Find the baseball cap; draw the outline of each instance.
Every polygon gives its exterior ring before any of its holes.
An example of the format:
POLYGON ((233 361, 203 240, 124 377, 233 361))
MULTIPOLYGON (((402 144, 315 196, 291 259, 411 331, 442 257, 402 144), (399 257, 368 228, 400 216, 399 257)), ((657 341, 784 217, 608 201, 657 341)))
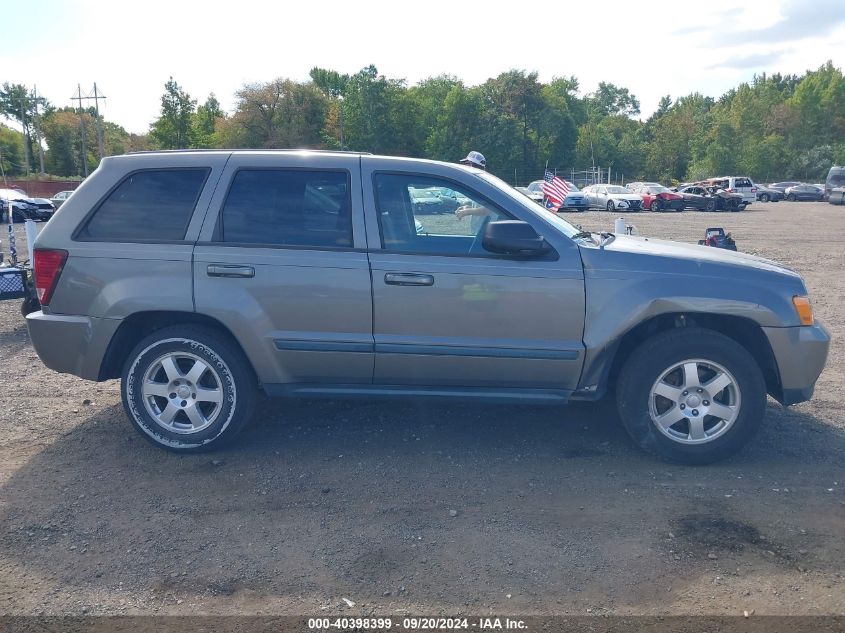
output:
POLYGON ((484 156, 480 152, 476 151, 470 151, 466 157, 459 162, 464 163, 469 163, 475 166, 482 168, 486 168, 486 160, 484 156))

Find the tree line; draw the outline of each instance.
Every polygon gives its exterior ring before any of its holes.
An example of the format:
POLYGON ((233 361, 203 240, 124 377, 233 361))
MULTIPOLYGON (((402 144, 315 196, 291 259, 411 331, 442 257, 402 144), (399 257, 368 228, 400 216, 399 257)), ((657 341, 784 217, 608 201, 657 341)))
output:
POLYGON ((716 175, 743 174, 762 182, 781 179, 821 180, 832 164, 845 164, 845 81, 841 70, 830 62, 802 75, 762 74, 715 99, 696 93, 675 98, 665 95, 653 115, 641 119, 639 99, 626 88, 602 82, 594 92, 582 94, 576 77, 557 77, 544 84, 535 72, 511 70, 471 87, 456 77, 443 74, 409 86, 406 80, 386 77, 371 65, 352 75, 314 67, 307 82, 282 78, 243 86, 237 93, 234 112, 224 112, 213 93, 201 105, 172 78, 165 83, 160 112, 145 135, 130 134, 118 124, 99 119, 93 109, 56 108, 46 101, 34 102, 24 86, 5 83, 0 91, 0 114, 18 122, 24 133, 0 125, 0 159, 8 175, 26 172, 25 156, 29 154, 29 171, 37 171, 38 138, 46 145, 45 172, 68 177, 94 169, 98 161, 97 126, 102 130, 106 155, 149 149, 218 148, 297 148, 342 149, 456 161, 473 148, 485 154, 489 170, 517 185, 540 175, 544 167, 585 169, 597 164, 630 180, 687 181, 716 175))

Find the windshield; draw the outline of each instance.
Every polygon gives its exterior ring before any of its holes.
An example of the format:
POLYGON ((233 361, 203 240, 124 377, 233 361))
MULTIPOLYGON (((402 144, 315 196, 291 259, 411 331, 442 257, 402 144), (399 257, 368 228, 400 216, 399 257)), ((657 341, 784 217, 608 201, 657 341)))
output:
POLYGON ((607 186, 607 192, 613 194, 629 194, 630 192, 629 190, 623 187, 619 186, 607 186))
POLYGON ((543 209, 535 202, 520 194, 512 187, 497 177, 487 172, 483 172, 477 175, 494 186, 523 208, 532 214, 545 220, 552 224, 565 235, 571 238, 581 231, 556 215, 543 209))

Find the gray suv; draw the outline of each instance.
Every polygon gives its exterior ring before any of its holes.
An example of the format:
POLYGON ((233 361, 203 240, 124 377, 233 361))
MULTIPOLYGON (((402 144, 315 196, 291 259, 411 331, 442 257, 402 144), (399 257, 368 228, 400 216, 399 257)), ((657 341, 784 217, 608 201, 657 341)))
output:
POLYGON ((415 159, 307 151, 185 151, 143 153, 108 158, 74 193, 39 235, 34 254, 36 288, 43 308, 26 317, 34 347, 47 367, 95 381, 120 378, 126 415, 145 438, 159 446, 184 453, 217 446, 232 438, 249 420, 260 389, 270 396, 410 396, 538 403, 596 400, 612 389, 624 427, 641 447, 662 457, 690 463, 713 462, 741 448, 764 419, 767 393, 786 405, 809 399, 826 359, 830 337, 814 319, 801 276, 775 262, 718 249, 629 236, 583 232, 545 210, 496 177, 471 167, 415 159), (461 206, 448 214, 415 204, 411 192, 422 190, 461 201, 461 206))

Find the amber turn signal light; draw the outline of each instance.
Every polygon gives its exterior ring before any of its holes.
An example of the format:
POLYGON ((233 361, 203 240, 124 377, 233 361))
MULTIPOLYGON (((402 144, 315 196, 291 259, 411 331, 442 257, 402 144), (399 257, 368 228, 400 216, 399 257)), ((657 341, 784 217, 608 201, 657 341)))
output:
POLYGON ((792 300, 802 326, 812 326, 814 322, 812 307, 809 298, 804 296, 794 296, 792 300))

